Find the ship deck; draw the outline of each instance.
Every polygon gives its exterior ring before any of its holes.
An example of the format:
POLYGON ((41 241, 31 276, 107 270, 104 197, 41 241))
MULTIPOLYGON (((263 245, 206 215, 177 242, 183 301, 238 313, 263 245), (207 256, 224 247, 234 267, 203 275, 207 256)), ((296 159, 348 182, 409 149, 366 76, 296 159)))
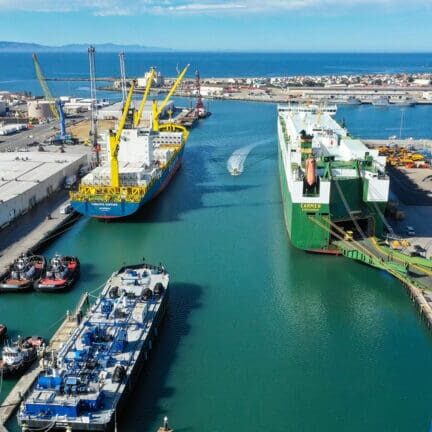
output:
POLYGON ((154 267, 134 267, 114 274, 107 282, 100 296, 80 325, 59 351, 57 361, 57 368, 52 368, 39 376, 57 382, 57 385, 34 385, 24 404, 19 416, 20 421, 29 425, 53 424, 65 427, 69 425, 78 430, 102 430, 111 422, 117 406, 128 385, 145 344, 150 344, 152 327, 166 295, 164 290, 162 295, 143 300, 143 293, 149 289, 153 291, 159 283, 165 289, 168 284, 168 276, 162 269, 154 267), (124 367, 124 378, 116 382, 115 378, 115 369, 120 366, 124 367), (55 377, 61 377, 62 385, 58 382, 55 377), (113 297, 115 290, 119 296, 113 297), (90 329, 97 329, 90 334, 90 329))

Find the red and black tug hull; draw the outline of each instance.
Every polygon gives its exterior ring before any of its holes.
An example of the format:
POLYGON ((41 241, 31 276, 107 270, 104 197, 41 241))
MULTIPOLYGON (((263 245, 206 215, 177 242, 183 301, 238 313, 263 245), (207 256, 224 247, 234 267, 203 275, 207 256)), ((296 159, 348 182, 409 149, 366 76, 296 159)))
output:
POLYGON ((14 269, 13 270, 13 265, 0 281, 0 292, 26 292, 32 290, 36 281, 37 281, 46 269, 46 261, 44 257, 39 255, 35 255, 30 257, 30 261, 33 266, 34 264, 35 272, 28 279, 14 278, 12 274, 14 269))
POLYGON ((63 292, 67 291, 75 284, 78 279, 80 275, 80 263, 78 257, 63 257, 67 261, 68 271, 69 271, 66 277, 61 279, 51 278, 46 278, 46 271, 43 275, 34 285, 34 289, 39 292, 63 292))

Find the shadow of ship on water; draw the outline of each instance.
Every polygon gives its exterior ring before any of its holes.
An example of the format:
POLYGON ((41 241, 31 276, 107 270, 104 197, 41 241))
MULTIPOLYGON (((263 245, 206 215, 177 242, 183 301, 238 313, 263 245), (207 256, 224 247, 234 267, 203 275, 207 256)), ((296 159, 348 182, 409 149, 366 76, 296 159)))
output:
POLYGON ((129 397, 129 401, 125 404, 129 407, 119 417, 119 430, 130 431, 147 431, 156 424, 162 424, 164 416, 171 415, 161 405, 160 400, 173 396, 176 389, 168 386, 166 382, 169 372, 176 360, 178 353, 178 348, 183 338, 189 334, 190 330, 188 320, 193 310, 201 307, 200 300, 203 288, 193 283, 171 283, 168 304, 168 309, 148 361, 137 381, 135 388, 129 397))

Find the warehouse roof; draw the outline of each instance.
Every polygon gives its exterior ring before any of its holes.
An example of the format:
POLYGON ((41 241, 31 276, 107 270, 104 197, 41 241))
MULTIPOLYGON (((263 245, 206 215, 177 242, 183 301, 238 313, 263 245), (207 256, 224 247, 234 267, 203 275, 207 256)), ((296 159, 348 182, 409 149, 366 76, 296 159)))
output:
POLYGON ((82 159, 83 163, 87 155, 81 154, 69 154, 45 152, 6 152, 0 154, 0 203, 7 201, 19 195, 32 188, 36 185, 45 181, 54 175, 68 167, 70 164, 82 159))

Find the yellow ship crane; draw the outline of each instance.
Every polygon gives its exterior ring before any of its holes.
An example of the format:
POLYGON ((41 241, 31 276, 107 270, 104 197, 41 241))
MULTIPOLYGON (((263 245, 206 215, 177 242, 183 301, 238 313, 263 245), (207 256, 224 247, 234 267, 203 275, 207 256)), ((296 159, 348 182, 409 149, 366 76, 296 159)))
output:
POLYGON ((141 121, 143 111, 145 107, 152 84, 155 76, 156 72, 154 68, 151 68, 150 74, 148 77, 146 86, 145 91, 143 95, 139 109, 135 114, 134 121, 134 127, 138 127, 141 121))
POLYGON ((153 101, 152 112, 153 130, 158 132, 159 128, 159 117, 179 85, 183 79, 190 65, 188 64, 179 75, 176 80, 173 86, 165 98, 160 106, 158 106, 156 100, 153 101))
POLYGON ((133 95, 134 87, 134 83, 132 83, 125 103, 120 121, 118 125, 117 131, 114 135, 114 132, 110 131, 109 142, 110 146, 111 162, 111 186, 117 189, 120 185, 119 166, 118 155, 120 143, 122 133, 124 129, 131 104, 133 95))
POLYGON ((56 120, 60 120, 60 114, 56 105, 56 101, 51 93, 46 81, 39 62, 37 55, 33 52, 32 56, 35 68, 36 74, 42 88, 46 100, 50 102, 49 105, 53 115, 56 120))

